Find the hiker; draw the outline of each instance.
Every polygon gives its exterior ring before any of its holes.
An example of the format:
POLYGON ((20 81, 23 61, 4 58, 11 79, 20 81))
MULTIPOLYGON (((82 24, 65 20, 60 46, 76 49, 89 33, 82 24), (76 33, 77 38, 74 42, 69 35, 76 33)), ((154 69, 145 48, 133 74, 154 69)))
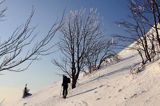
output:
POLYGON ((63 98, 67 98, 66 97, 68 93, 68 83, 70 83, 70 78, 66 77, 68 76, 63 75, 63 80, 62 84, 63 88, 63 98))
POLYGON ((29 93, 29 89, 27 88, 27 84, 25 84, 25 86, 23 94, 23 98, 27 97, 32 95, 33 94, 29 93))

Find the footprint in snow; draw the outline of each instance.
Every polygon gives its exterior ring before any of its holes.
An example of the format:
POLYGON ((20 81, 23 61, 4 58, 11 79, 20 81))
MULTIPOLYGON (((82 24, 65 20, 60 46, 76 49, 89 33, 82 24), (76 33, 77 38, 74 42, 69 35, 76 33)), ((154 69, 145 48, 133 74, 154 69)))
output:
POLYGON ((100 85, 99 88, 103 87, 105 85, 100 85))
POLYGON ((121 92, 122 90, 123 89, 119 89, 118 92, 121 92))
POLYGON ((23 103, 23 106, 27 105, 27 103, 23 103))
POLYGON ((83 101, 79 101, 81 102, 75 104, 74 106, 88 106, 88 103, 87 102, 82 100, 83 101))
POLYGON ((99 92, 97 91, 93 92, 95 93, 99 92))
POLYGON ((85 106, 88 106, 88 103, 84 101, 82 101, 85 106))
POLYGON ((53 96, 54 99, 56 96, 53 96))
POLYGON ((111 96, 107 97, 110 98, 111 98, 111 96))
POLYGON ((102 98, 98 98, 96 99, 97 101, 101 99, 102 98))
POLYGON ((110 85, 107 85, 107 87, 110 87, 110 85))

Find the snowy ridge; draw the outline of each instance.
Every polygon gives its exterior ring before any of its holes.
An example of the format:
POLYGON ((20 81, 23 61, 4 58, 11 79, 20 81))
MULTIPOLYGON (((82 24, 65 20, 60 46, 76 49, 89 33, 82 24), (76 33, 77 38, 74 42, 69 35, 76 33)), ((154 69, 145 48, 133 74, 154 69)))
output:
MULTIPOLYGON (((30 97, 25 99, 22 99, 11 105, 5 105, 8 106, 159 106, 160 102, 160 80, 159 82, 160 76, 160 61, 157 61, 146 66, 145 71, 142 72, 136 75, 134 75, 130 74, 130 68, 135 64, 140 62, 140 58, 139 55, 137 55, 136 51, 124 49, 123 51, 118 54, 122 57, 121 61, 117 63, 103 68, 92 74, 87 76, 81 77, 79 81, 78 80, 77 88, 73 89, 69 89, 69 94, 67 98, 68 99, 64 99, 60 96, 61 88, 61 81, 54 84, 34 94, 30 97)), ((134 44, 130 45, 131 46, 134 44)))

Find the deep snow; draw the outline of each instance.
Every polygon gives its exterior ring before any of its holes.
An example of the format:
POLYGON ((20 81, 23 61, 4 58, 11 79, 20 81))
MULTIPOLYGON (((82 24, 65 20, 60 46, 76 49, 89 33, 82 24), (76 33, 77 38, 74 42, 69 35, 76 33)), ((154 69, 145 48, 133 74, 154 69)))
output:
MULTIPOLYGON (((67 98, 68 99, 63 99, 60 94, 61 90, 61 81, 54 83, 54 84, 39 91, 32 96, 25 99, 21 99, 17 101, 13 104, 8 104, 4 106, 159 106, 160 102, 160 61, 156 61, 156 62, 147 65, 144 71, 138 74, 134 75, 130 73, 130 70, 133 65, 140 62, 140 58, 139 55, 137 55, 136 51, 124 49, 123 51, 119 53, 121 60, 121 61, 115 64, 104 67, 101 69, 89 75, 85 76, 81 76, 79 82, 78 80, 77 88, 73 89, 69 89, 69 94, 67 98)), ((130 46, 134 46, 134 43, 131 45, 130 46)))

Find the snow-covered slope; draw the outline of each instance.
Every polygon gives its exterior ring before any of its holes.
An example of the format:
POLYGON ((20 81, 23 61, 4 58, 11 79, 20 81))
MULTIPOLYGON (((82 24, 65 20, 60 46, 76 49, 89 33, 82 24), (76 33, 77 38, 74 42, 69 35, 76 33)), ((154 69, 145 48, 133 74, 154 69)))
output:
POLYGON ((142 72, 136 75, 134 75, 130 74, 130 68, 135 64, 140 62, 140 58, 136 53, 136 51, 132 51, 125 49, 123 51, 119 53, 120 57, 121 57, 121 61, 115 64, 105 67, 90 75, 85 76, 80 78, 79 82, 78 80, 77 88, 73 89, 69 89, 69 94, 66 100, 61 97, 61 82, 57 82, 54 84, 34 94, 30 97, 25 99, 22 99, 11 105, 8 104, 7 106, 159 106, 160 102, 160 66, 159 61, 157 61, 153 63, 146 66, 145 71, 142 72))

